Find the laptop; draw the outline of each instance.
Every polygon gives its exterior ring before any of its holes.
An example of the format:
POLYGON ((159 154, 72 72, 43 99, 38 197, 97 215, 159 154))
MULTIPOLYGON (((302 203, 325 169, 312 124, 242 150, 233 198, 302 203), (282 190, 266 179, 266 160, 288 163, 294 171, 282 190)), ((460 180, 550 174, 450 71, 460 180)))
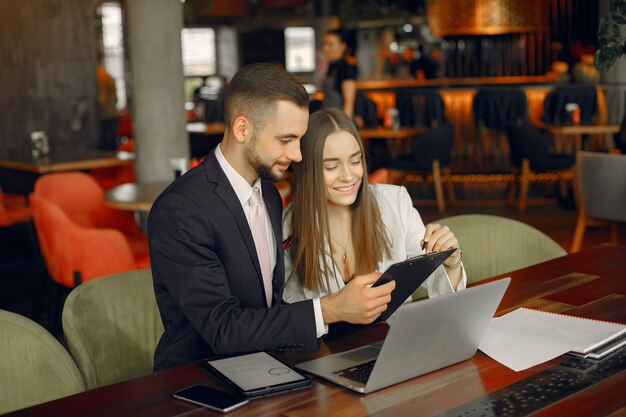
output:
POLYGON ((455 293, 405 305, 398 309, 385 339, 375 343, 367 345, 345 352, 330 355, 296 365, 296 368, 328 380, 361 393, 369 393, 415 377, 471 358, 475 353, 490 324, 496 310, 510 282, 510 278, 505 278, 493 282, 473 287, 455 293))

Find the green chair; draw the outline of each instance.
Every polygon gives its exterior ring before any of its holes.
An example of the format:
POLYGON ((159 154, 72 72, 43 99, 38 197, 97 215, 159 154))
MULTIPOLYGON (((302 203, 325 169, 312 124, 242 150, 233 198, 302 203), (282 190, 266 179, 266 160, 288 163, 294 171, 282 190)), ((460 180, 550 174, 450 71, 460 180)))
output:
POLYGON ((468 214, 445 218, 435 222, 448 226, 459 240, 459 245, 463 253, 463 264, 466 270, 469 283, 478 281, 566 255, 566 251, 548 236, 531 226, 513 219, 492 215, 468 214))
POLYGON ((84 391, 85 387, 80 372, 69 354, 57 340, 41 326, 27 318, 11 312, 0 310, 0 414, 2 414, 74 394, 84 391))
POLYGON ((74 289, 67 298, 62 315, 63 329, 71 352, 85 381, 87 388, 91 389, 152 373, 154 352, 158 341, 163 331, 163 327, 154 295, 151 270, 137 270, 112 275, 83 283, 74 289))

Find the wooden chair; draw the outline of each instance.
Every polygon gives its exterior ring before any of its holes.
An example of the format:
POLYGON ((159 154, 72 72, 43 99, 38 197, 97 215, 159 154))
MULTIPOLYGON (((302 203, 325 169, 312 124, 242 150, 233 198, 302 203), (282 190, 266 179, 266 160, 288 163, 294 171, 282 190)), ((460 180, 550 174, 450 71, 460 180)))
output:
MULTIPOLYGON (((454 140, 454 130, 451 124, 431 129, 425 133, 412 140, 410 155, 401 156, 392 162, 390 168, 390 183, 404 183, 412 176, 427 173, 432 174, 438 210, 441 213, 445 212, 445 203, 443 195, 443 183, 442 174, 449 176, 451 174, 450 167, 450 155, 454 140)), ((446 184, 450 201, 455 202, 454 190, 451 182, 447 180, 446 184)))
POLYGON ((506 159, 510 151, 506 145, 506 140, 502 137, 506 126, 527 124, 528 120, 527 103, 526 96, 522 90, 515 88, 481 88, 472 99, 472 110, 477 128, 477 135, 482 143, 484 162, 488 163, 506 159))
POLYGON ((626 222, 626 155, 579 151, 576 160, 574 188, 578 212, 578 218, 570 252, 576 252, 580 250, 587 226, 608 225, 611 231, 610 238, 611 243, 618 244, 618 224, 626 222))
MULTIPOLYGON (((551 142, 549 137, 545 136, 538 130, 529 126, 510 126, 505 129, 509 142, 511 163, 517 170, 517 182, 519 182, 518 212, 524 212, 527 206, 530 181, 539 180, 545 181, 548 176, 540 174, 551 173, 558 177, 560 186, 559 191, 563 197, 567 192, 567 181, 573 177, 573 169, 574 161, 570 156, 550 153, 551 142)), ((514 187, 509 189, 509 201, 514 199, 514 187)))

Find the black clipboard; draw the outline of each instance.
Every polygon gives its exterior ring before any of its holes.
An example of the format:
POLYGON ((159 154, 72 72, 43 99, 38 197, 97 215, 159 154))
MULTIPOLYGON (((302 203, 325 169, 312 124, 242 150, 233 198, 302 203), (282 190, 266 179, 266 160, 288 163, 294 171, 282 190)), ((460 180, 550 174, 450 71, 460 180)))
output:
MULTIPOLYGON (((382 285, 394 279, 397 285, 391 294, 392 298, 388 304, 386 310, 372 323, 377 323, 387 320, 424 281, 451 255, 457 250, 455 249, 450 249, 439 252, 433 252, 416 256, 390 266, 384 273, 372 286, 382 285)), ((330 325, 328 333, 324 338, 330 340, 360 328, 368 326, 364 324, 355 324, 344 322, 339 322, 330 325)))
POLYGON ((216 378, 229 388, 251 399, 253 398, 269 396, 309 387, 311 383, 310 379, 293 368, 264 351, 213 360, 205 359, 200 363, 200 367, 216 378))

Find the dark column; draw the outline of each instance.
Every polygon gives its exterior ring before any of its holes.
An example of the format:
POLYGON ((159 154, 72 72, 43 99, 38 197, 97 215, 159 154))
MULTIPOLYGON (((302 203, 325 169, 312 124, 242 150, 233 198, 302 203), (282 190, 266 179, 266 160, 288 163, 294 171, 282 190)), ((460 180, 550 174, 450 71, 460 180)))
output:
POLYGON ((22 156, 30 153, 30 131, 43 130, 48 134, 53 151, 74 148, 96 147, 97 133, 96 38, 95 33, 93 2, 82 0, 0 0, 0 157, 22 156))

